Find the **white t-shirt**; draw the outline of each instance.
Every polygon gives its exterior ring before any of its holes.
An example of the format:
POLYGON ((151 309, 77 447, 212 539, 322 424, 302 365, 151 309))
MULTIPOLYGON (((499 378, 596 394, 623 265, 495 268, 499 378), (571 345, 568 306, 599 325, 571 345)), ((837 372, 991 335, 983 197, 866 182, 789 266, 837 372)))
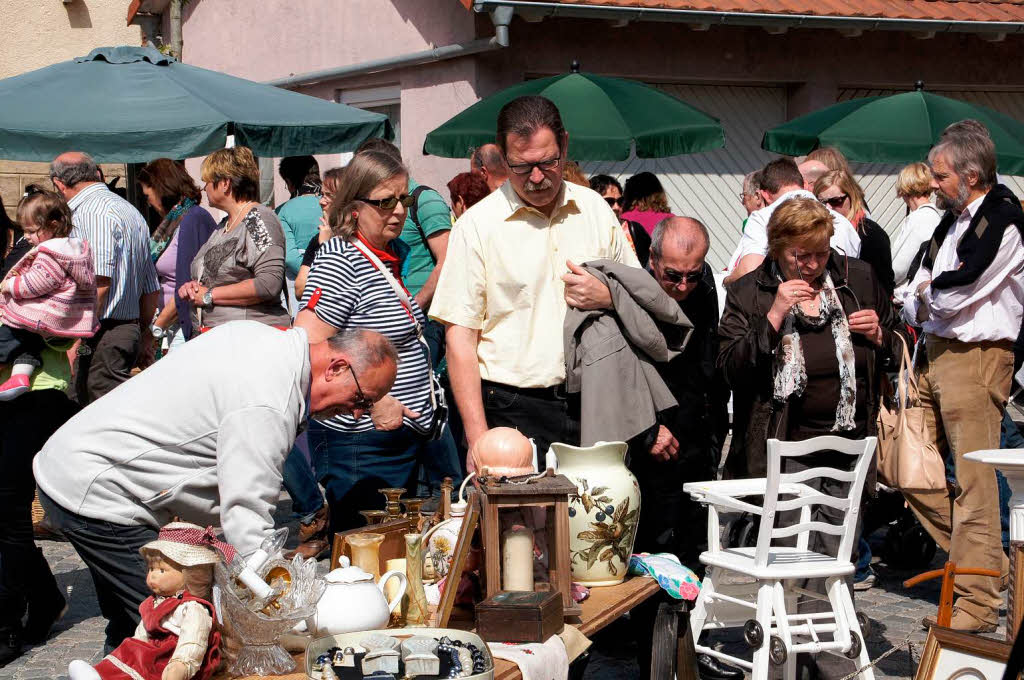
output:
MULTIPOLYGON (((771 204, 752 213, 748 217, 744 231, 729 267, 729 274, 745 255, 754 255, 765 256, 768 248, 767 226, 773 213, 783 202, 795 198, 808 198, 817 200, 813 193, 802 189, 785 192, 771 204)), ((859 256, 861 243, 855 228, 846 218, 832 210, 828 209, 833 218, 834 232, 830 242, 831 246, 853 257, 859 256)))

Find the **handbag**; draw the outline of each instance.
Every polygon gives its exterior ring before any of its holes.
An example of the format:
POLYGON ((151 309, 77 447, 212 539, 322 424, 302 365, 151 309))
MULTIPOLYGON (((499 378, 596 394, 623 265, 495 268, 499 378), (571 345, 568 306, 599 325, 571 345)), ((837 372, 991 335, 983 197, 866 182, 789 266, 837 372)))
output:
POLYGON ((438 374, 432 369, 432 365, 429 346, 424 338, 423 329, 416 317, 408 295, 405 290, 396 280, 388 269, 373 252, 356 239, 349 242, 362 252, 387 281, 412 320, 414 324, 418 340, 424 349, 426 357, 429 376, 430 400, 433 413, 430 425, 425 434, 430 441, 437 441, 443 436, 448 419, 448 409, 445 396, 438 374))
POLYGON ((920 406, 918 387, 906 341, 901 335, 897 334, 902 344, 902 354, 898 376, 897 401, 895 408, 890 410, 882 398, 878 418, 878 452, 877 471, 880 481, 887 486, 906 492, 935 492, 947 490, 945 466, 941 455, 928 431, 925 418, 925 409, 920 406))

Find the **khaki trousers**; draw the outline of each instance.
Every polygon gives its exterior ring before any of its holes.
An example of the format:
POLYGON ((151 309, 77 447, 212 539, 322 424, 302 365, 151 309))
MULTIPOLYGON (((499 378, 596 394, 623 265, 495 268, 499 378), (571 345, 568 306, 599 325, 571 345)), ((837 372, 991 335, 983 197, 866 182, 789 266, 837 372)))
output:
MULTIPOLYGON (((999 448, 1001 419, 1010 388, 1013 362, 1012 341, 966 343, 927 335, 926 342, 927 364, 919 378, 921 406, 925 408, 929 432, 943 456, 953 456, 957 485, 952 491, 933 493, 906 493, 906 498, 924 527, 940 547, 949 553, 949 559, 959 566, 992 569, 1008 574, 1009 562, 1002 550, 996 476, 992 466, 963 459, 964 455, 973 451, 999 448)), ((958 608, 985 623, 996 624, 1002 602, 998 578, 974 576, 957 576, 955 584, 958 608)))

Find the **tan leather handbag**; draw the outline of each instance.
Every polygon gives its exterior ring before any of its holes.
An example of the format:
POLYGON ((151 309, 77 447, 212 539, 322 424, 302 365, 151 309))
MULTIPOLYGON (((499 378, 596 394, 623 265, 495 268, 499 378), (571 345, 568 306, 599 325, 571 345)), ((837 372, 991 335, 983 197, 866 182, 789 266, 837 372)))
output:
POLYGON ((928 431, 925 418, 925 409, 920 406, 917 381, 913 369, 906 341, 901 335, 897 334, 902 343, 902 355, 898 377, 897 402, 895 409, 889 409, 882 399, 878 417, 878 452, 877 471, 880 482, 893 488, 908 492, 935 492, 947 490, 945 467, 941 456, 928 431))

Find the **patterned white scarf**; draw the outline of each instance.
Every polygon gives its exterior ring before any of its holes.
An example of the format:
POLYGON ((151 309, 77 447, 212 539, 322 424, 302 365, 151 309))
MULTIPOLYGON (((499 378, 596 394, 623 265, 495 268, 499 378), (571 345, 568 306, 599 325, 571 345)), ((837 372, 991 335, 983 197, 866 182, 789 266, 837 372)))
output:
POLYGON ((835 344, 840 378, 840 397, 837 405, 836 420, 830 431, 849 431, 855 428, 856 391, 855 358, 846 315, 839 300, 830 276, 826 272, 820 299, 819 316, 810 317, 803 313, 798 304, 794 305, 786 316, 780 330, 782 337, 779 350, 776 354, 774 373, 774 399, 784 403, 791 395, 802 396, 807 384, 806 363, 797 326, 797 318, 804 325, 817 328, 829 323, 835 344))

